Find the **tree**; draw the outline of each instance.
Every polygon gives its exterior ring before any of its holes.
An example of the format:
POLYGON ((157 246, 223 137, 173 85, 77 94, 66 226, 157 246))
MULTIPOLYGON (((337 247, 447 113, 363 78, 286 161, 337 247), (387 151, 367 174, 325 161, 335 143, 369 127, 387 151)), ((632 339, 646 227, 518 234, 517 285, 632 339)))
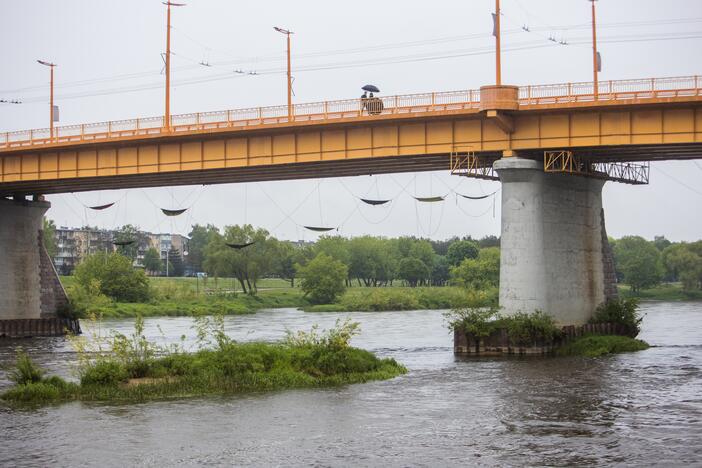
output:
POLYGON ((398 268, 398 277, 406 281, 411 287, 416 287, 420 281, 428 279, 430 271, 424 263, 417 258, 408 257, 400 260, 398 268))
POLYGON ((298 270, 301 280, 301 287, 306 297, 309 297, 310 302, 316 304, 333 303, 345 290, 345 280, 348 274, 348 267, 341 262, 324 253, 320 253, 304 267, 300 266, 298 270))
POLYGON ((122 246, 117 246, 117 252, 124 256, 132 259, 132 261, 136 260, 139 251, 148 248, 148 239, 145 233, 141 232, 138 227, 128 224, 121 227, 116 233, 114 237, 115 241, 120 242, 135 241, 131 244, 122 246))
POLYGON ((614 255, 617 268, 621 273, 623 277, 623 281, 631 286, 633 292, 637 292, 644 288, 652 287, 659 283, 663 275, 663 270, 661 260, 661 254, 654 244, 638 236, 627 236, 618 240, 614 247, 614 255))
POLYGON ((150 293, 148 280, 143 271, 134 269, 130 259, 118 253, 98 253, 88 256, 75 270, 74 275, 77 285, 87 290, 92 290, 96 287, 104 295, 121 302, 143 302, 149 299, 150 293))
POLYGON ((434 267, 431 273, 431 282, 433 286, 444 286, 449 281, 450 277, 450 265, 445 255, 436 255, 434 261, 434 267))
POLYGON ((323 236, 318 239, 314 248, 315 255, 323 252, 324 253, 348 266, 351 262, 351 254, 349 250, 349 240, 341 236, 323 236))
POLYGON ((690 291, 702 288, 702 258, 690 244, 681 243, 671 245, 664 250, 662 254, 663 262, 668 272, 681 281, 684 290, 690 291))
POLYGON ((654 240, 653 243, 658 250, 661 251, 668 247, 673 243, 664 237, 666 236, 654 236, 654 240))
POLYGON ((192 231, 187 235, 190 239, 188 243, 188 250, 187 261, 193 271, 198 272, 203 271, 203 264, 205 256, 205 249, 210 240, 215 236, 219 234, 219 229, 213 225, 209 224, 205 226, 197 224, 192 226, 192 231))
POLYGON ((430 242, 422 239, 414 242, 410 248, 409 257, 417 259, 423 262, 427 268, 430 273, 433 268, 435 253, 432 246, 430 242))
POLYGON ((56 241, 55 234, 56 227, 54 221, 44 217, 43 220, 43 239, 44 245, 50 258, 53 260, 57 253, 57 245, 56 241))
POLYGON ((291 287, 295 287, 295 276, 297 272, 295 266, 299 257, 298 252, 294 245, 289 242, 277 242, 275 248, 276 252, 275 257, 274 273, 278 275, 281 278, 289 281, 291 287))
POLYGON ((350 257, 349 274, 351 278, 356 278, 360 285, 362 281, 365 286, 379 286, 386 285, 395 278, 395 274, 398 260, 396 250, 393 246, 392 242, 385 239, 368 236, 354 238, 349 241, 349 249, 350 257))
POLYGON ((212 235, 205 249, 203 267, 208 273, 216 278, 220 276, 231 275, 238 280, 244 292, 253 295, 257 293, 257 283, 260 278, 274 271, 276 248, 277 241, 269 236, 268 232, 263 229, 255 229, 250 224, 240 226, 226 226, 223 234, 212 235), (243 249, 235 249, 228 247, 226 243, 233 244, 253 243, 243 249))
POLYGON ((160 272, 162 268, 162 262, 160 257, 160 253, 153 247, 148 249, 145 253, 143 261, 145 270, 149 272, 160 272))
POLYGON ((169 262, 168 275, 174 277, 180 277, 184 275, 185 266, 179 250, 172 245, 169 250, 167 258, 169 262))
POLYGON ((460 240, 452 243, 449 247, 446 255, 449 263, 452 266, 458 266, 464 259, 469 258, 474 259, 478 257, 479 252, 479 248, 476 242, 468 240, 460 240))
POLYGON ((476 259, 467 258, 462 261, 460 265, 451 268, 451 278, 453 283, 460 286, 471 289, 479 290, 498 287, 499 283, 500 253, 499 249, 494 246, 489 248, 481 249, 476 259))
POLYGON ((480 248, 482 249, 490 247, 500 247, 500 238, 496 236, 492 235, 487 235, 479 240, 478 243, 480 248))

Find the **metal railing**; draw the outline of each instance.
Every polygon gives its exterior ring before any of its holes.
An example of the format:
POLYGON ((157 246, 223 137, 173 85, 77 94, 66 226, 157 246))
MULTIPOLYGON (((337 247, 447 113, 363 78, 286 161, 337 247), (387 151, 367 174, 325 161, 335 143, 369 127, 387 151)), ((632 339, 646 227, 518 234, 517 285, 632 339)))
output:
MULTIPOLYGON (((297 104, 293 105, 293 115, 289 118, 287 105, 172 115, 170 129, 165 128, 163 116, 55 127, 53 137, 48 128, 0 133, 0 150, 53 144, 101 141, 141 136, 179 133, 200 130, 264 126, 268 125, 365 117, 370 115, 417 114, 475 109, 480 108, 480 90, 464 90, 378 97, 371 108, 360 99, 338 100, 297 104)), ((519 87, 519 106, 537 106, 583 102, 630 101, 636 99, 656 99, 676 97, 702 96, 702 76, 687 76, 683 77, 608 81, 599 81, 598 94, 594 93, 593 82, 568 83, 532 86, 519 87)))

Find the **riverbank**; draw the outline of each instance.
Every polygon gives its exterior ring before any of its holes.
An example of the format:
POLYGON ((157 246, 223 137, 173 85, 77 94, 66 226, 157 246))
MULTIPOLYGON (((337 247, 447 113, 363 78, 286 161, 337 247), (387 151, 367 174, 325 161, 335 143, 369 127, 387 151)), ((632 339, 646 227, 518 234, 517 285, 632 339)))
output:
POLYGON ((681 283, 664 283, 652 288, 640 290, 634 293, 629 286, 624 284, 618 284, 618 290, 621 297, 626 298, 636 298, 645 301, 665 301, 669 302, 680 301, 702 301, 702 291, 684 291, 682 287, 681 283))
POLYGON ((479 302, 485 306, 497 304, 497 290, 479 291, 470 291, 458 287, 447 286, 443 287, 418 287, 414 288, 406 287, 359 288, 349 288, 338 302, 332 304, 312 305, 304 306, 303 310, 307 312, 349 312, 353 311, 364 312, 449 309, 462 307, 479 302))
MULTIPOLYGON (((78 307, 81 318, 92 314, 106 318, 174 316, 191 316, 221 314, 228 315, 251 314, 263 309, 286 308, 299 308, 307 312, 339 312, 360 311, 364 312, 449 309, 474 304, 477 299, 486 305, 497 304, 497 290, 473 292, 457 287, 419 287, 415 288, 399 286, 373 288, 361 287, 349 287, 335 304, 311 305, 300 289, 290 287, 288 282, 277 279, 265 279, 261 281, 257 295, 245 294, 235 288, 235 283, 230 279, 208 280, 206 289, 204 281, 193 278, 149 278, 149 283, 154 296, 149 302, 133 303, 118 302, 103 298, 97 301, 84 297, 78 307)), ((73 297, 74 283, 72 277, 60 277, 70 297, 73 297)))

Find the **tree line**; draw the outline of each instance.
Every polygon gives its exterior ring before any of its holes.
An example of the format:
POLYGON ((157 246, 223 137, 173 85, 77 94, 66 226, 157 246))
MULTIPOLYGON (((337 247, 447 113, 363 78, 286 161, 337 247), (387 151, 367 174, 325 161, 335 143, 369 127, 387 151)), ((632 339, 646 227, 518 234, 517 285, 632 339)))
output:
POLYGON ((680 282, 684 291, 699 291, 702 287, 702 240, 688 243, 684 242, 672 242, 662 236, 656 236, 652 242, 638 236, 626 236, 619 239, 610 239, 613 251, 617 276, 619 281, 629 285, 634 292, 655 286, 663 282, 680 282))
POLYGON ((256 293, 258 280, 264 277, 276 276, 286 280, 293 286, 302 268, 319 256, 338 262, 345 267, 344 286, 380 287, 401 284, 409 286, 443 286, 453 282, 458 284, 496 286, 499 278, 499 239, 493 235, 477 240, 457 237, 443 241, 434 241, 412 237, 387 238, 368 236, 349 238, 338 236, 323 236, 315 243, 302 244, 278 240, 263 229, 247 225, 227 226, 222 230, 212 225, 194 225, 189 235, 187 262, 194 271, 205 271, 209 276, 237 278, 242 290, 252 294, 256 293), (238 249, 229 246, 239 246, 251 243, 246 247, 238 249))

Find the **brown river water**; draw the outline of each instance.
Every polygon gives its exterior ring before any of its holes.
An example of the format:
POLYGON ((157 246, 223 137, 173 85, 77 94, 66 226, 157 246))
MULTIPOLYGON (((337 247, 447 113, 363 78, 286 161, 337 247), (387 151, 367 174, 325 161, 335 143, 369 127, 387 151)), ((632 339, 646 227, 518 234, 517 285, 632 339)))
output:
MULTIPOLYGON (((641 306, 645 316, 641 337, 654 346, 646 351, 600 358, 461 358, 453 356, 451 339, 440 311, 365 313, 304 313, 288 308, 226 318, 227 333, 238 340, 276 340, 287 330, 309 329, 315 322, 327 328, 339 317, 349 316, 361 323, 362 332, 353 344, 396 359, 406 365, 410 373, 392 380, 320 390, 300 390, 131 404, 69 403, 35 409, 13 409, 0 405, 0 466, 385 466, 467 466, 620 465, 655 466, 702 465, 702 303, 646 303, 641 306)), ((71 377, 76 356, 63 338, 0 341, 0 364, 6 368, 14 362, 14 348, 21 344, 49 372, 71 377)), ((194 336, 191 318, 159 318, 146 320, 146 333, 156 340, 177 341, 182 334, 194 336)), ((131 332, 133 319, 106 321, 107 328, 131 332)), ((0 373, 0 390, 9 386, 4 368, 0 373)))

